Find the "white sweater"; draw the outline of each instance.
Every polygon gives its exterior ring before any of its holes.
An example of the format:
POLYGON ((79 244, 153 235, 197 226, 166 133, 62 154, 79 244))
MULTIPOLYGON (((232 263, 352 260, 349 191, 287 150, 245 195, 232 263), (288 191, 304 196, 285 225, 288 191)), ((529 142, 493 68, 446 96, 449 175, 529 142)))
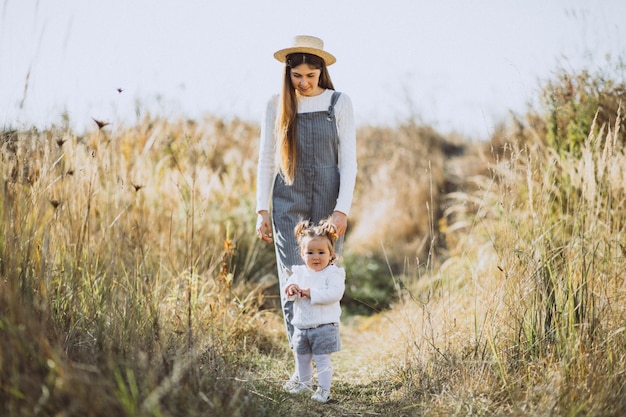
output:
MULTIPOLYGON (((340 188, 335 210, 342 212, 348 215, 351 207, 356 179, 357 169, 356 140, 356 132, 352 102, 346 94, 342 93, 339 98, 334 108, 339 139, 339 154, 340 188)), ((268 102, 264 120, 261 127, 259 158, 257 173, 257 186, 256 211, 269 210, 272 190, 274 179, 277 172, 277 152, 275 132, 279 96, 275 95, 268 102)), ((321 111, 327 111, 332 97, 333 90, 326 90, 321 94, 312 97, 298 96, 298 113, 307 113, 321 111)))
POLYGON ((292 325, 299 329, 304 329, 317 327, 323 324, 339 323, 341 312, 340 302, 345 290, 345 270, 335 265, 330 265, 318 272, 310 270, 305 265, 299 265, 292 268, 293 274, 288 278, 285 288, 291 284, 296 284, 302 289, 310 288, 310 298, 302 297, 295 295, 286 299, 294 301, 292 325))

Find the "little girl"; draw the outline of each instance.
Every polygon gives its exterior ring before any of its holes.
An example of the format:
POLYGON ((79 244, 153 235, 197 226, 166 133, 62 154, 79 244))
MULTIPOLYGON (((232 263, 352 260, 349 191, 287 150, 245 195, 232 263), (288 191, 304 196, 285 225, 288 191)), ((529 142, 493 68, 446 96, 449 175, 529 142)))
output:
POLYGON ((318 387, 311 399, 325 404, 330 398, 330 388, 333 370, 331 363, 331 353, 340 351, 339 323, 341 312, 340 301, 345 291, 345 270, 334 265, 335 257, 334 246, 338 236, 336 228, 329 219, 323 220, 316 226, 305 220, 297 224, 294 231, 301 253, 304 265, 293 266, 291 275, 288 280, 285 290, 288 300, 294 300, 292 325, 294 326, 293 342, 300 382, 288 392, 299 393, 311 390, 314 359, 317 368, 318 376, 318 387))

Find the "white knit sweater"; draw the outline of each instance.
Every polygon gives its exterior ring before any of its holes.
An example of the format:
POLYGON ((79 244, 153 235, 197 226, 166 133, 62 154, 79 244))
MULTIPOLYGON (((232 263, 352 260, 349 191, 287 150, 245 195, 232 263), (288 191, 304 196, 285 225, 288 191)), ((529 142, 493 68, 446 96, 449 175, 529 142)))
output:
POLYGON ((341 312, 340 302, 345 290, 345 270, 335 265, 330 265, 318 272, 310 270, 305 265, 299 265, 292 268, 293 273, 289 278, 285 286, 296 284, 302 289, 310 288, 310 298, 295 296, 288 297, 287 299, 294 301, 292 325, 299 329, 304 329, 317 327, 323 324, 339 323, 341 312))
MULTIPOLYGON (((356 132, 352 102, 346 94, 342 93, 339 98, 334 108, 339 139, 339 154, 340 188, 335 210, 342 212, 348 215, 351 207, 356 179, 357 169, 356 142, 356 132)), ((256 211, 269 210, 273 183, 277 170, 275 127, 278 110, 279 95, 275 95, 268 102, 264 120, 261 127, 259 158, 257 173, 257 188, 256 211)), ((319 111, 327 111, 330 104, 333 90, 326 90, 321 94, 312 97, 298 96, 298 113, 307 113, 319 111)))

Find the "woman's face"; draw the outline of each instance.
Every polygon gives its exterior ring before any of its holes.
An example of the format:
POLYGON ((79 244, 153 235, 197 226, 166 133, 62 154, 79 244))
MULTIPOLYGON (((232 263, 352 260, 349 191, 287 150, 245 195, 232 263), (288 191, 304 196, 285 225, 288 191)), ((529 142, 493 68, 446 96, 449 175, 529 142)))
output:
POLYGON ((296 67, 290 69, 290 74, 291 82, 294 89, 300 94, 304 96, 315 96, 320 94, 325 90, 319 86, 319 81, 321 70, 310 67, 308 64, 304 63, 296 67))

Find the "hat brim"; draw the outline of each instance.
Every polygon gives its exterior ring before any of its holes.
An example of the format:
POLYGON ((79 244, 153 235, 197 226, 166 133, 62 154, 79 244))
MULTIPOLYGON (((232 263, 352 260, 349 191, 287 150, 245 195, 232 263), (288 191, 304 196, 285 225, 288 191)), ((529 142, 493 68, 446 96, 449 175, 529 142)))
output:
POLYGON ((326 66, 329 66, 336 62, 336 58, 331 54, 325 51, 316 48, 308 47, 293 47, 289 48, 282 49, 274 53, 274 58, 281 62, 285 63, 288 55, 295 53, 305 53, 314 55, 318 56, 324 60, 326 66))

